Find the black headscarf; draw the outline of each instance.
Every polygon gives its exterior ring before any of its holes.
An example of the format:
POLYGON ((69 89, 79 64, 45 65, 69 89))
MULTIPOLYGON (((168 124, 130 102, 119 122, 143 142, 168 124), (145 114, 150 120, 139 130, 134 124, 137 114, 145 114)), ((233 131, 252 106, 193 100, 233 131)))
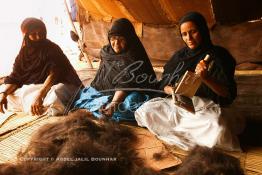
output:
POLYGON ((191 12, 182 17, 179 23, 179 27, 184 23, 190 21, 194 23, 197 27, 200 33, 202 40, 199 46, 195 49, 191 49, 187 46, 176 52, 167 63, 164 67, 164 72, 161 80, 158 87, 162 90, 167 85, 174 85, 184 74, 188 70, 194 71, 197 64, 208 54, 209 54, 214 63, 211 70, 208 72, 208 76, 211 76, 219 82, 227 86, 230 93, 229 97, 225 98, 219 96, 203 83, 196 93, 197 96, 199 96, 212 99, 213 101, 222 105, 226 105, 232 103, 236 96, 237 91, 236 86, 234 79, 234 73, 236 64, 235 60, 227 50, 221 47, 213 45, 210 38, 210 34, 208 28, 207 23, 204 17, 200 13, 196 12, 191 12))
POLYGON ((67 58, 64 54, 60 47, 46 38, 46 28, 44 23, 40 20, 36 18, 26 18, 21 25, 21 29, 24 34, 24 38, 23 43, 18 55, 15 60, 12 73, 5 79, 5 84, 15 84, 19 86, 31 84, 41 84, 45 81, 49 74, 51 70, 55 73, 55 84, 60 83, 68 84, 72 84, 76 86, 81 86, 82 84, 74 69, 67 58), (29 39, 29 34, 37 28, 44 37, 39 41, 33 41, 29 39))
POLYGON ((123 52, 119 53, 115 53, 110 43, 102 48, 100 53, 101 57, 101 61, 100 66, 95 78, 91 84, 91 86, 100 91, 113 90, 117 89, 126 88, 132 90, 132 88, 140 88, 147 89, 154 88, 155 84, 156 76, 150 61, 144 48, 138 37, 132 24, 128 19, 122 18, 115 21, 112 26, 108 33, 108 40, 113 36, 122 36, 126 39, 127 47, 123 52))
POLYGON ((27 34, 25 33, 29 33, 37 29, 40 29, 41 32, 46 39, 47 32, 46 27, 43 21, 40 20, 36 18, 34 18, 30 17, 32 18, 27 18, 23 21, 21 25, 21 29, 22 33, 27 34))
MULTIPOLYGON (((212 41, 211 43, 210 35, 207 23, 205 19, 200 13, 196 12, 190 12, 188 13, 180 19, 179 24, 180 27, 183 23, 190 21, 193 21, 196 26, 197 26, 201 36, 202 36, 202 40, 203 40, 200 46, 194 50, 191 49, 192 52, 195 52, 205 48, 208 47, 212 46, 212 41)), ((181 32, 180 33, 181 35, 181 32)))

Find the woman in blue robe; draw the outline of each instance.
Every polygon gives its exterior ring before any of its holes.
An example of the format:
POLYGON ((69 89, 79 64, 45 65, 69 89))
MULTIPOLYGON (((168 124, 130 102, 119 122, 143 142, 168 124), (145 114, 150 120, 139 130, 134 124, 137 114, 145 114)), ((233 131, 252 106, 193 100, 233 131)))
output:
POLYGON ((108 37, 109 43, 102 48, 100 54, 101 59, 100 66, 93 81, 92 81, 91 86, 84 88, 80 93, 74 104, 74 108, 84 108, 91 112, 96 118, 109 118, 115 121, 135 121, 134 115, 134 111, 145 102, 149 100, 148 92, 155 88, 156 75, 145 50, 143 46, 135 32, 135 30, 131 22, 124 18, 122 18, 115 21, 108 33, 108 37))

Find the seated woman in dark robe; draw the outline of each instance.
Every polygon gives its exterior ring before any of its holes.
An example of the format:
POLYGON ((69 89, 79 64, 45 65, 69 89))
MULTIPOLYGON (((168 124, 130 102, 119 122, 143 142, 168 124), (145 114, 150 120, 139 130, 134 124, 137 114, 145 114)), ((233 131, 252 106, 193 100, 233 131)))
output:
POLYGON ((114 22, 108 34, 109 45, 104 46, 101 50, 101 61, 100 66, 93 81, 92 80, 91 86, 85 88, 79 95, 79 99, 76 99, 75 104, 75 108, 83 108, 92 112, 95 117, 99 118, 102 116, 117 121, 135 121, 133 113, 140 105, 149 99, 149 96, 140 90, 150 89, 154 88, 154 84, 156 77, 148 56, 143 46, 135 32, 133 25, 129 20, 122 18, 114 22))
POLYGON ((236 96, 237 89, 234 79, 234 73, 236 62, 229 52, 224 48, 212 44, 206 21, 202 15, 196 12, 191 12, 184 16, 180 21, 179 27, 181 36, 186 46, 174 54, 164 67, 164 71, 159 88, 169 95, 172 94, 173 88, 180 78, 184 75, 187 70, 191 70, 201 78, 202 83, 195 94, 192 99, 195 110, 195 114, 177 106, 171 98, 155 98, 142 105, 134 114, 139 125, 147 128, 161 139, 170 144, 175 145, 187 151, 197 145, 212 147, 216 145, 226 149, 239 149, 239 145, 235 137, 230 137, 232 136, 226 125, 222 124, 223 115, 222 107, 226 106, 232 103, 236 96), (208 53, 212 62, 212 66, 208 69, 209 65, 203 60, 208 53))
POLYGON ((4 112, 4 107, 8 105, 8 109, 18 111, 28 112, 34 115, 41 115, 47 112, 50 115, 58 115, 63 113, 70 104, 70 99, 72 103, 72 98, 82 86, 82 84, 76 72, 63 52, 60 47, 46 38, 47 31, 45 25, 41 20, 34 18, 26 18, 21 25, 21 29, 24 37, 22 46, 13 66, 13 71, 9 76, 5 78, 5 84, 4 91, 0 93, 0 112, 4 112))

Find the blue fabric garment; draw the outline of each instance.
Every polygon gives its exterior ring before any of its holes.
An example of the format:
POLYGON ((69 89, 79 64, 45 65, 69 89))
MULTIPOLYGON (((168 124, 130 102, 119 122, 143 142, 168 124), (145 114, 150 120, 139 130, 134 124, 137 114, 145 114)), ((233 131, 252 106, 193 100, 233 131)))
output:
MULTIPOLYGON (((106 105, 110 103, 113 97, 113 95, 104 95, 100 92, 93 88, 93 87, 90 86, 85 88, 80 92, 79 99, 76 100, 74 104, 74 108, 77 108, 86 109, 91 112, 95 117, 99 118, 102 114, 98 110, 104 105, 106 105)), ((121 121, 135 121, 134 113, 136 109, 137 109, 145 102, 149 100, 149 95, 147 95, 137 92, 132 92, 128 94, 128 95, 125 99, 121 104, 119 104, 118 110, 113 114, 112 119, 113 120, 118 122, 121 121)))

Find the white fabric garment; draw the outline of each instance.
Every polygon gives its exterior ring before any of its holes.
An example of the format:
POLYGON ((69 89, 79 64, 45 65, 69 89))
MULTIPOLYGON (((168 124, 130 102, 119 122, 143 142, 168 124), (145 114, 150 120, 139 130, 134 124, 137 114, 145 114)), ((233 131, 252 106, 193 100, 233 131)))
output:
MULTIPOLYGON (((74 98, 77 92, 77 88, 75 86, 71 85, 65 85, 61 83, 58 84, 53 86, 52 86, 48 93, 47 94, 43 102, 43 105, 45 110, 45 114, 50 115, 48 116, 62 115, 64 114, 74 98)), ((19 112, 18 111, 27 113, 31 114, 31 106, 37 95, 39 91, 43 86, 43 84, 33 84, 29 85, 24 85, 20 88, 15 91, 13 95, 8 95, 7 99, 8 101, 8 110, 15 111, 19 112)))
POLYGON ((135 113, 135 117, 139 126, 146 127, 154 134, 160 139, 171 145, 175 145, 184 150, 189 150, 193 148, 196 144, 203 146, 212 147, 216 145, 224 149, 231 150, 240 150, 239 144, 235 138, 233 140, 232 134, 229 132, 227 130, 226 124, 220 124, 225 122, 221 122, 222 114, 220 106, 216 104, 211 100, 194 96, 192 100, 196 111, 195 115, 175 105, 174 104, 171 98, 155 98, 143 104, 135 113))

